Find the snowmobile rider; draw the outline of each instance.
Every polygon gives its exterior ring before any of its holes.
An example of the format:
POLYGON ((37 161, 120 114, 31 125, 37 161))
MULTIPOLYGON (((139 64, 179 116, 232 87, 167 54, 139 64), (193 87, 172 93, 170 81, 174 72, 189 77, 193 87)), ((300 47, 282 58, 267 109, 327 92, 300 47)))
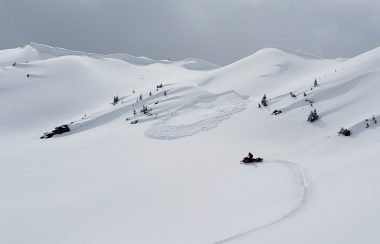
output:
POLYGON ((248 159, 253 159, 253 156, 251 152, 249 152, 248 155, 248 159))

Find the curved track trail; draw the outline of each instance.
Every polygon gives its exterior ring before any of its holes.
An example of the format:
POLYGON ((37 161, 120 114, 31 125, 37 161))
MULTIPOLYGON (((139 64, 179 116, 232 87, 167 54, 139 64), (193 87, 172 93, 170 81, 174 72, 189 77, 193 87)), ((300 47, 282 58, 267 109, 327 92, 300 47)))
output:
POLYGON ((258 226, 254 228, 235 235, 231 236, 227 238, 216 242, 217 243, 224 243, 238 239, 243 237, 247 235, 271 226, 276 224, 293 216, 301 210, 306 204, 310 196, 311 190, 310 185, 306 176, 306 174, 302 168, 296 164, 288 161, 277 160, 269 163, 274 164, 280 164, 286 167, 293 173, 296 180, 298 182, 299 190, 298 204, 292 209, 287 213, 281 217, 271 222, 258 226))

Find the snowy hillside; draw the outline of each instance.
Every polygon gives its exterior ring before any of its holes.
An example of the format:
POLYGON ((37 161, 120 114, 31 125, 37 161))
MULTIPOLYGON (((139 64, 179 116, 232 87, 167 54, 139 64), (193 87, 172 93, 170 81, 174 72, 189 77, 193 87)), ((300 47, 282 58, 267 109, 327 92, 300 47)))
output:
POLYGON ((24 47, 0 51, 0 192, 2 199, 0 206, 0 243, 288 243, 378 243, 377 224, 380 220, 380 212, 376 209, 380 202, 380 164, 378 160, 380 144, 380 47, 350 59, 331 60, 279 48, 265 48, 250 56, 227 66, 221 67, 200 59, 188 59, 181 61, 157 61, 125 54, 103 55, 73 51, 32 43, 24 47), (245 165, 238 163, 249 151, 265 159, 263 163, 245 165), (319 116, 313 123, 306 120, 314 108, 319 116), (352 136, 337 135, 341 127, 348 129, 352 136), (267 107, 261 101, 265 93, 267 107))
POLYGON ((122 53, 107 55, 89 53, 78 51, 74 51, 56 47, 49 46, 32 42, 28 45, 22 48, 3 50, 2 53, 3 54, 0 60, 1 66, 5 66, 13 64, 15 62, 22 63, 26 63, 31 61, 44 60, 58 57, 67 56, 83 56, 91 57, 97 59, 116 59, 123 60, 131 64, 138 65, 147 65, 159 63, 166 64, 173 64, 187 68, 196 70, 203 69, 205 70, 218 68, 219 66, 211 63, 207 61, 199 59, 187 59, 177 62, 166 60, 154 60, 144 57, 135 57, 131 55, 122 53))

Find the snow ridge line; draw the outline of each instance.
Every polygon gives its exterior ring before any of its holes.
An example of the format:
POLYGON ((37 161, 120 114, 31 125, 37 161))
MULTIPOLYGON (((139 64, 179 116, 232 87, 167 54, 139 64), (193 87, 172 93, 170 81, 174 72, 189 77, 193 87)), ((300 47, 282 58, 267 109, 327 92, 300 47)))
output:
POLYGON ((303 209, 306 205, 306 204, 309 199, 311 192, 311 187, 308 180, 306 176, 305 170, 298 165, 298 164, 287 161, 277 160, 269 163, 276 163, 281 164, 288 168, 292 171, 298 182, 300 190, 299 199, 298 204, 290 211, 282 217, 271 222, 254 228, 250 230, 243 232, 227 238, 220 241, 214 242, 217 244, 228 242, 237 239, 242 238, 242 237, 252 233, 274 225, 291 217, 295 215, 303 209))

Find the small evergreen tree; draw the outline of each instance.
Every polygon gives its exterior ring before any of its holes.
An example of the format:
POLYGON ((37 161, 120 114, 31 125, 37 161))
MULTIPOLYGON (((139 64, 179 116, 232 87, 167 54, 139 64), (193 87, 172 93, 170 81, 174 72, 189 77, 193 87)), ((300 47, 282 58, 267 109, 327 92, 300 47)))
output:
POLYGON ((143 99, 143 95, 141 94, 140 93, 139 100, 141 101, 143 99))
POLYGON ((167 91, 164 91, 164 96, 167 96, 167 91))
POLYGON ((309 115, 307 121, 312 122, 313 122, 319 119, 319 117, 316 111, 316 109, 313 110, 315 111, 312 110, 309 115))
POLYGON ((319 86, 318 85, 317 79, 315 77, 314 86, 315 87, 319 86))
POLYGON ((343 128, 345 127, 341 127, 341 128, 338 133, 338 134, 346 136, 350 136, 351 135, 351 131, 348 129, 343 128))
POLYGON ((263 99, 262 97, 261 103, 263 106, 267 106, 268 104, 267 98, 265 94, 264 93, 263 99))
POLYGON ((117 94, 116 96, 113 97, 113 104, 117 104, 119 102, 119 98, 117 94))
POLYGON ((152 109, 147 106, 148 105, 143 105, 142 109, 140 111, 145 114, 148 114, 152 109))
POLYGON ((152 92, 150 90, 149 95, 150 96, 152 96, 152 92))
POLYGON ((305 97, 308 95, 304 92, 303 95, 305 97))
POLYGON ((133 115, 136 115, 137 113, 135 109, 134 108, 133 115))

